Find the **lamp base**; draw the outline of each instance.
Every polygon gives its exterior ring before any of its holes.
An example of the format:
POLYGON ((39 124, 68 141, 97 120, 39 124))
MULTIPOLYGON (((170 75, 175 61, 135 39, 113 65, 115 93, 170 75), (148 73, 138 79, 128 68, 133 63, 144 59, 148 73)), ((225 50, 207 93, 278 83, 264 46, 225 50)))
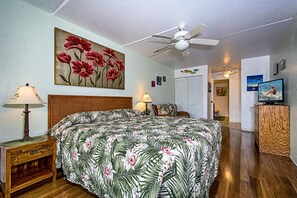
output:
POLYGON ((150 115, 151 110, 148 108, 148 104, 146 103, 144 104, 146 104, 144 113, 146 114, 144 115, 150 115))
POLYGON ((33 138, 29 136, 25 136, 20 140, 21 142, 32 141, 33 139, 33 138))
POLYGON ((23 111, 25 119, 24 120, 24 135, 22 140, 20 141, 24 142, 33 140, 34 139, 30 137, 29 134, 29 115, 30 111, 28 109, 28 104, 25 104, 25 110, 23 111))

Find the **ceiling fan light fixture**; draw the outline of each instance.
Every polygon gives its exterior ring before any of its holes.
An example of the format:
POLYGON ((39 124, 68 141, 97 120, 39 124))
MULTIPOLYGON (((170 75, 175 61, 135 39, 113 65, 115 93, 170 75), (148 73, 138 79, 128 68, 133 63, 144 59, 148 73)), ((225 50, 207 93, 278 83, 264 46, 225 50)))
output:
POLYGON ((225 78, 229 78, 230 74, 230 72, 228 71, 226 72, 224 72, 224 76, 225 78))
POLYGON ((178 40, 180 41, 176 42, 175 47, 176 49, 182 51, 188 48, 189 47, 189 43, 187 41, 183 40, 178 40))

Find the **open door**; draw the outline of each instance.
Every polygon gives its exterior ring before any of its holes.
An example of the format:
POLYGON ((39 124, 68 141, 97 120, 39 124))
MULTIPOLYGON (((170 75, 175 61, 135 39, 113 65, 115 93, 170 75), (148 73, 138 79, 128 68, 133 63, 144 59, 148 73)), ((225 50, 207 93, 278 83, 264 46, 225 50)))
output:
POLYGON ((213 97, 214 104, 213 107, 214 119, 217 120, 225 122, 229 122, 229 79, 226 79, 222 80, 214 80, 213 97))

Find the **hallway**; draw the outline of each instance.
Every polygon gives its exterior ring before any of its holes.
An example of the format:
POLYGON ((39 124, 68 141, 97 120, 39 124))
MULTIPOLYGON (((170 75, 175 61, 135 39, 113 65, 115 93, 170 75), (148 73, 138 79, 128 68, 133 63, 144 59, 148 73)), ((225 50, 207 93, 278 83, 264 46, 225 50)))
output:
MULTIPOLYGON (((232 129, 236 129, 241 130, 241 123, 233 122, 229 122, 229 117, 226 116, 225 115, 223 119, 216 119, 215 117, 215 120, 219 120, 222 126, 227 127, 232 129)), ((222 115, 221 117, 223 117, 222 115)))

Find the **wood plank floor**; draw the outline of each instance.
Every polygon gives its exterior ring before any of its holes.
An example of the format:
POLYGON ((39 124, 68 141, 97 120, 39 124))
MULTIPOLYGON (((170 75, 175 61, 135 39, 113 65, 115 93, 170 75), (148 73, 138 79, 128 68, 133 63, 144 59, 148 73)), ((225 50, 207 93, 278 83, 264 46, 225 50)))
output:
MULTIPOLYGON (((209 198, 225 198, 229 197, 234 198, 241 197, 254 198, 252 197, 267 198, 286 198, 297 197, 297 168, 295 165, 289 158, 266 154, 259 154, 254 143, 253 134, 250 132, 246 132, 236 129, 230 129, 223 126, 222 131, 223 138, 222 145, 222 153, 220 161, 219 174, 216 178, 210 190, 209 198)), ((21 198, 48 198, 53 197, 62 198, 80 198, 89 198, 96 197, 79 186, 68 182, 62 177, 55 182, 47 182, 35 187, 13 195, 12 197, 21 198)), ((0 198, 4 197, 0 192, 0 198)))
POLYGON ((258 153, 254 140, 253 133, 249 132, 245 132, 237 129, 230 129, 223 126, 222 135, 223 135, 222 150, 219 169, 219 173, 212 185, 210 191, 210 197, 233 197, 235 198, 240 197, 281 198, 286 198, 297 197, 297 167, 290 159, 290 158, 267 154, 258 153))

